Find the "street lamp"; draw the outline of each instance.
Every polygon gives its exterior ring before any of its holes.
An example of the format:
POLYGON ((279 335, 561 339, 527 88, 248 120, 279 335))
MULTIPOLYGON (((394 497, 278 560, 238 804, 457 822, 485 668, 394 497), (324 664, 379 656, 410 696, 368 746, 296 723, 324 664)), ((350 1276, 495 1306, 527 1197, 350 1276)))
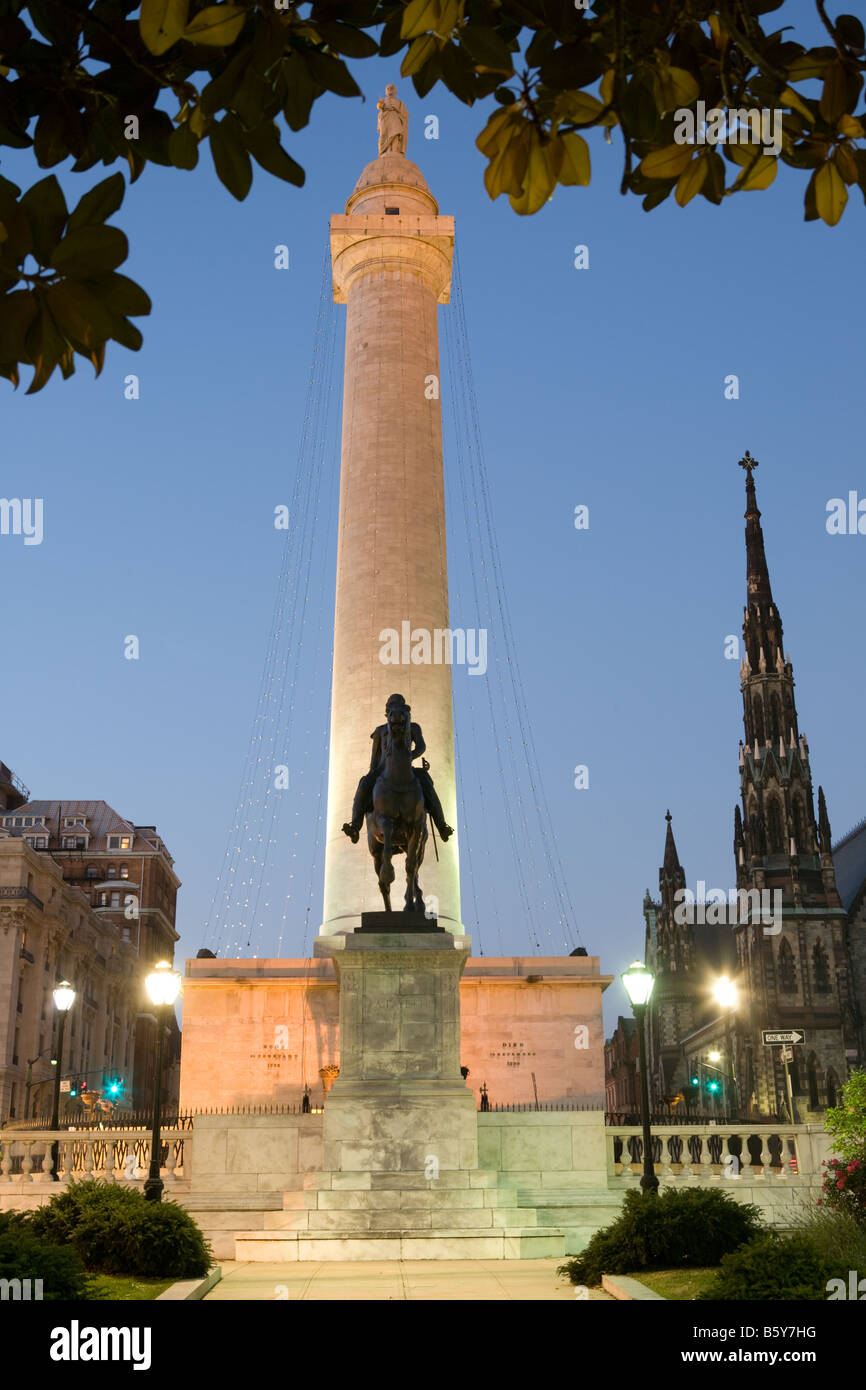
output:
MULTIPOLYGON (((59 1113, 63 1047, 66 1017, 76 997, 74 987, 67 981, 62 981, 53 989, 53 999, 59 1014, 58 1034, 56 1054, 51 1125, 51 1129, 56 1132, 59 1127, 59 1113)), ((59 1153, 59 1141, 55 1139, 52 1145, 52 1181, 59 1181, 58 1167, 59 1153)))
POLYGON ((730 1110, 732 1119, 738 1115, 739 1109, 738 1090, 735 1072, 733 1037, 731 1025, 731 1017, 737 1006, 738 998, 738 990, 736 984, 726 976, 721 976, 714 981, 713 992, 716 1001, 726 1014, 726 1040, 731 1069, 731 1098, 730 1110))
POLYGON ((144 1198, 153 1201, 161 1201, 164 1186, 160 1174, 160 1152, 161 1092, 164 1033, 168 1010, 174 1005, 181 987, 181 975, 166 961, 160 961, 146 978, 145 982, 148 994, 157 1011, 157 1029, 156 1070, 154 1084, 154 1106, 149 1174, 144 1186, 144 1198))
POLYGON ((643 1140, 643 1174, 640 1181, 641 1189, 648 1194, 656 1194, 660 1185, 654 1171, 650 1123, 648 1079, 644 1025, 645 1011, 653 990, 654 976, 641 962, 636 961, 623 974, 622 979, 635 1016, 639 1037, 639 1060, 641 1088, 643 1140))

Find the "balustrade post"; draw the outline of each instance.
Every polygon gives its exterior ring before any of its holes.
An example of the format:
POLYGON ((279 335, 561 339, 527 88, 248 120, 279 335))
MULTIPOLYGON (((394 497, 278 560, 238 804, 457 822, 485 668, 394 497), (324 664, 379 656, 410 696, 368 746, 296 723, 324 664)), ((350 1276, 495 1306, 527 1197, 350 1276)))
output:
POLYGON ((23 1141, 25 1151, 22 1160, 22 1183, 30 1183, 33 1181, 32 1170, 33 1168, 32 1141, 23 1141))

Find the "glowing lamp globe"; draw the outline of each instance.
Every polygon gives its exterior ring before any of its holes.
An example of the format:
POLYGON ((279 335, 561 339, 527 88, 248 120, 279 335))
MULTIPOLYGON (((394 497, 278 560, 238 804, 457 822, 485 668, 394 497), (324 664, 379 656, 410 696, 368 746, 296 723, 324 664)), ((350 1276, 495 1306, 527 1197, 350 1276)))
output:
POLYGON ((150 1000, 155 1006, 168 1006, 173 1004, 177 998, 182 982, 180 973, 174 970, 169 962, 161 961, 155 965, 154 969, 146 978, 145 983, 150 1000))
POLYGON ((642 1006, 647 1004, 651 996, 654 984, 654 977, 651 971, 641 962, 635 961, 622 976, 627 995, 632 1006, 642 1006))
POLYGON ((53 996, 56 1008, 62 1012, 68 1011, 71 1007, 75 999, 75 991, 72 985, 67 981, 62 981, 53 989, 53 996))

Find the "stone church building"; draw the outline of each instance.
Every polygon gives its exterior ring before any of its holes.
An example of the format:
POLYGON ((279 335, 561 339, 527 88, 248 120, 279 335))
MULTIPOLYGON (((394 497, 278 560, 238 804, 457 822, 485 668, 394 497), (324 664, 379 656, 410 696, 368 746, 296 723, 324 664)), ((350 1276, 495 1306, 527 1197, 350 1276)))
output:
POLYGON ((781 1047, 763 1043, 762 1030, 803 1030, 805 1042, 792 1048, 789 1069, 795 1119, 805 1120, 838 1102, 840 1087, 853 1067, 864 1065, 864 1012, 866 1008, 866 820, 833 848, 828 810, 821 786, 815 795, 808 743, 799 728, 791 660, 784 650, 781 615, 773 599, 753 475, 756 464, 747 453, 742 465, 746 472, 747 603, 744 611, 741 671, 744 735, 739 748, 741 803, 734 812, 735 885, 726 892, 727 903, 692 901, 677 851, 669 812, 658 898, 645 897, 646 962, 657 978, 646 1022, 652 1109, 673 1103, 706 1113, 786 1118, 788 1093, 781 1047), (725 976, 736 986, 736 997, 725 1007, 719 1003, 715 986, 725 976))

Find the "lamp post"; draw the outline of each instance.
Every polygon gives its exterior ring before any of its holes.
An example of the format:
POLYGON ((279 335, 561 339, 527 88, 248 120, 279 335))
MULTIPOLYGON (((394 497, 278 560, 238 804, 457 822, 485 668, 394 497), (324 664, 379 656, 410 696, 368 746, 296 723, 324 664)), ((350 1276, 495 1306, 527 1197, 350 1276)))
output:
MULTIPOLYGON (((74 987, 67 981, 62 981, 53 989, 53 999, 59 1015, 57 1047, 56 1051, 51 1126, 52 1131, 57 1131, 59 1127, 60 1090, 62 1069, 62 1058, 66 1017, 76 997, 74 987)), ((58 1167, 59 1153, 59 1141, 55 1139, 52 1145, 52 1181, 59 1181, 58 1167)))
POLYGON ((726 1022, 726 1044, 730 1060, 731 1074, 731 1093, 730 1116, 732 1120, 738 1117, 739 1109, 738 1087, 736 1078, 731 1017, 737 1006, 738 992, 736 984, 726 976, 716 978, 713 989, 715 1000, 725 1012, 726 1022))
POLYGON ((648 1194, 657 1194, 659 1183, 654 1171, 650 1123, 648 1077, 645 1040, 645 1013, 654 985, 654 976, 643 963, 636 961, 623 974, 622 979, 635 1016, 639 1037, 639 1060, 641 1087, 643 1142, 643 1174, 640 1181, 641 1189, 648 1194))
POLYGON ((160 1162, 161 1140, 160 1135, 162 1075, 165 1025, 168 1011, 174 1004, 181 987, 181 976, 166 960, 156 964, 151 974, 147 976, 145 982, 148 994, 156 1009, 157 1031, 156 1064, 154 1087, 153 1118, 149 1174, 144 1186, 144 1195, 147 1200, 161 1202, 164 1185, 160 1175, 160 1162))

